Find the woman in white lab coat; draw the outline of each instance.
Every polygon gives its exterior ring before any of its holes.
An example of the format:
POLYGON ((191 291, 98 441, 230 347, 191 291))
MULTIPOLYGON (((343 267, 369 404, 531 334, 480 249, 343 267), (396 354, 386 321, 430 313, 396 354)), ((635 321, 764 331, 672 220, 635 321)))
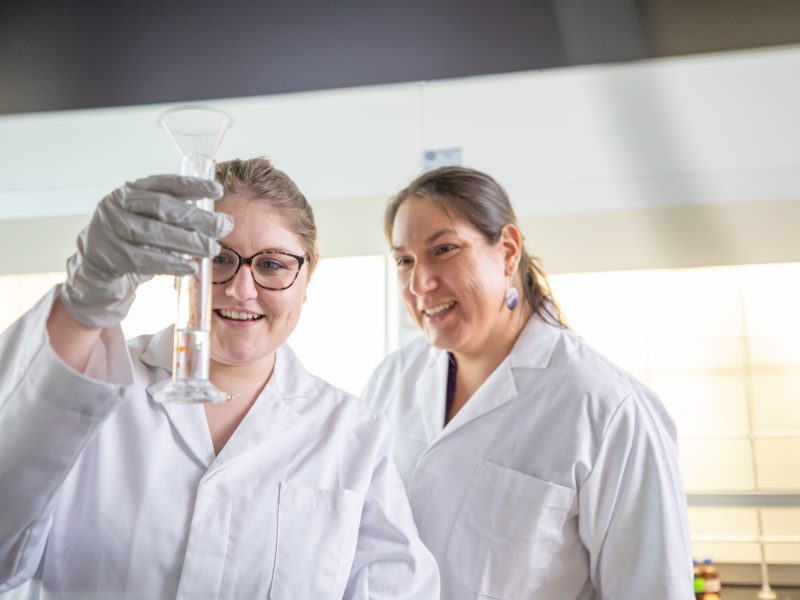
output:
POLYGON ((387 357, 373 374, 364 391, 364 399, 393 424, 394 452, 421 536, 439 562, 444 600, 466 600, 472 598, 569 600, 584 599, 692 598, 692 576, 684 494, 677 464, 674 427, 659 400, 647 388, 597 354, 568 329, 549 293, 545 275, 526 251, 509 199, 503 189, 488 175, 466 168, 446 167, 421 176, 388 203, 385 225, 406 309, 426 335, 387 357))
POLYGON ((68 279, 1 335, 0 351, 0 593, 12 590, 5 598, 262 598, 283 599, 364 598, 437 598, 439 587, 435 561, 419 540, 399 475, 389 456, 389 426, 357 400, 306 372, 285 342, 297 322, 317 256, 315 223, 308 203, 290 179, 263 158, 219 164, 216 183, 174 176, 155 176, 124 185, 103 200, 78 240, 78 251, 68 262, 68 279), (152 396, 171 380, 173 339, 172 329, 125 344, 119 324, 130 306, 137 285, 155 273, 189 274, 197 263, 186 255, 213 256, 211 381, 233 399, 218 405, 155 404, 152 396), (181 199, 220 196, 217 215, 196 209, 181 199))

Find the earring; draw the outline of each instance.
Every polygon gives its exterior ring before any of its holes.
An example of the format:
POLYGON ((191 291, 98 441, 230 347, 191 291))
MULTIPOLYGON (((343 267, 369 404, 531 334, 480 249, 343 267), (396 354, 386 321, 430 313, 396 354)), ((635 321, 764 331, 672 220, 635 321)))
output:
POLYGON ((507 308, 513 311, 517 307, 519 299, 519 295, 518 291, 514 285, 508 285, 505 296, 505 300, 507 308))

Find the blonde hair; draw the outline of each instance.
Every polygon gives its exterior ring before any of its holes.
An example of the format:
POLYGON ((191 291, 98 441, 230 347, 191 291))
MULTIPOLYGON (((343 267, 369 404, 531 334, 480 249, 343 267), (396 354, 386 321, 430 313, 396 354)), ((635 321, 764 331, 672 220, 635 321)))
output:
MULTIPOLYGON (((462 167, 443 167, 421 175, 390 200, 385 211, 384 227, 386 236, 390 243, 393 225, 399 208, 408 198, 417 197, 431 200, 447 213, 453 212, 469 223, 482 234, 488 243, 494 244, 499 241, 504 227, 508 224, 518 227, 517 219, 506 192, 491 176, 476 170, 462 167)), ((533 311, 551 323, 567 327, 566 321, 553 297, 547 277, 537 258, 529 254, 523 244, 518 270, 522 284, 524 297, 533 311)))
POLYGON ((317 238, 317 230, 312 208, 292 179, 282 171, 274 167, 270 161, 262 156, 246 160, 236 159, 216 164, 216 180, 222 185, 225 194, 245 194, 256 200, 263 200, 276 209, 285 217, 291 229, 300 239, 308 258, 310 274, 320 260, 316 244, 317 238))

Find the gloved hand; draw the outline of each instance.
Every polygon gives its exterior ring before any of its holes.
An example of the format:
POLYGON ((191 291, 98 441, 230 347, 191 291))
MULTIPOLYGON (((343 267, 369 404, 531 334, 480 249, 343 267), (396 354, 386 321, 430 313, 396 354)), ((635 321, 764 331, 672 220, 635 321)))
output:
POLYGON ((67 260, 67 280, 61 288, 61 301, 68 313, 74 318, 90 327, 103 328, 117 324, 125 317, 134 299, 136 287, 157 274, 187 275, 196 272, 197 261, 185 255, 197 257, 216 255, 219 251, 217 239, 227 234, 233 227, 233 220, 226 214, 209 212, 183 201, 204 198, 220 198, 223 189, 216 182, 173 175, 157 175, 128 183, 112 192, 99 203, 88 225, 77 237, 77 252, 67 260))

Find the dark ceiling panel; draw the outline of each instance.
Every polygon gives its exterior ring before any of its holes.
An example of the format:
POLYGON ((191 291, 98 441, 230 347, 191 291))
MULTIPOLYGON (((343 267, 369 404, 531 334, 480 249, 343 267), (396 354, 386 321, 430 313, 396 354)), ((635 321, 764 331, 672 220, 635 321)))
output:
POLYGON ((259 95, 407 81, 428 80, 606 62, 800 42, 800 3, 795 0, 582 0, 339 0, 276 1, 260 0, 173 0, 128 2, 92 0, 4 0, 0 2, 0 114, 142 104, 259 95))
POLYGON ((296 2, 181 0, 169 2, 59 2, 38 0, 0 3, 0 112, 20 112, 183 101, 205 98, 246 96, 545 68, 564 64, 564 56, 550 1, 510 0, 436 0, 414 3, 367 0, 296 2))
POLYGON ((792 0, 638 0, 642 22, 650 42, 653 54, 657 56, 670 56, 772 46, 793 45, 800 43, 800 2, 792 0))

